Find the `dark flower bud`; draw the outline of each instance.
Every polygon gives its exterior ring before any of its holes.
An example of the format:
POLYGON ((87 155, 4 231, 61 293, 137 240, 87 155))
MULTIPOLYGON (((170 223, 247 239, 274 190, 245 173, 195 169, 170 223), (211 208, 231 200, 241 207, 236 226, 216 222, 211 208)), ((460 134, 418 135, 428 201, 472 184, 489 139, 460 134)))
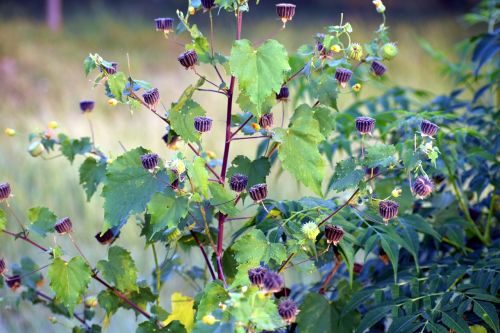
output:
POLYGON ((250 197, 256 202, 259 203, 263 201, 267 196, 268 192, 267 189, 267 185, 264 183, 260 184, 258 184, 251 187, 249 190, 250 197))
POLYGON ((194 50, 190 50, 178 56, 178 60, 181 64, 183 66, 187 69, 191 68, 195 66, 198 60, 198 56, 196 52, 194 50))
POLYGON ((295 14, 296 9, 296 5, 288 3, 281 3, 276 5, 276 10, 278 17, 280 17, 285 27, 287 21, 288 22, 292 20, 295 14))
POLYGON ((439 184, 443 182, 445 180, 445 176, 443 174, 437 173, 439 174, 434 174, 432 177, 433 181, 435 184, 439 184))
POLYGON ((383 219, 386 224, 389 220, 394 218, 397 216, 398 212, 399 205, 397 202, 390 200, 381 200, 379 204, 379 213, 383 219))
POLYGON ((280 89, 279 93, 276 95, 276 99, 281 101, 285 101, 288 100, 289 96, 289 88, 285 85, 283 85, 280 89))
POLYGON ((215 3, 215 0, 201 0, 202 5, 204 9, 208 10, 214 7, 215 3))
POLYGON ((422 136, 427 136, 431 137, 435 135, 437 132, 439 128, 437 125, 429 121, 425 120, 423 120, 420 125, 421 131, 422 136))
POLYGON ((242 174, 235 174, 231 176, 230 181, 230 186, 231 190, 232 190, 239 193, 244 191, 248 183, 248 177, 242 174))
POLYGON ((272 271, 266 271, 266 272, 263 279, 263 290, 270 293, 275 293, 281 291, 284 285, 284 281, 282 277, 277 273, 272 271))
POLYGON ((288 299, 281 302, 278 307, 278 312, 282 319, 289 324, 295 322, 296 317, 299 312, 299 310, 297 304, 292 300, 288 299))
POLYGON ((177 143, 180 137, 175 132, 171 131, 167 132, 162 138, 162 139, 165 143, 169 149, 175 149, 177 143))
POLYGON ((367 168, 366 167, 365 172, 368 177, 374 177, 380 174, 380 168, 377 166, 373 168, 367 168))
POLYGON ((72 232, 72 223, 69 217, 64 217, 57 222, 54 227, 57 233, 61 234, 61 235, 72 232))
POLYGON ((273 119, 274 121, 273 115, 272 113, 268 113, 259 118, 259 125, 263 128, 267 130, 273 126, 273 119))
POLYGON ((119 235, 115 236, 113 230, 111 229, 109 229, 103 233, 99 232, 95 235, 96 240, 102 245, 107 245, 111 244, 115 241, 118 236, 119 235))
POLYGON ((173 25, 174 19, 172 18, 156 18, 155 21, 156 30, 158 31, 169 32, 173 31, 173 25))
POLYGON ((363 135, 372 133, 375 127, 375 119, 368 117, 357 117, 355 121, 355 125, 358 132, 363 135))
POLYGON ((19 275, 14 275, 10 277, 8 277, 5 281, 6 285, 13 291, 17 290, 21 285, 21 276, 19 275))
POLYGON ((154 153, 148 153, 150 154, 145 154, 141 156, 141 162, 143 167, 148 170, 151 170, 156 168, 158 164, 158 155, 154 153))
POLYGON ((353 272, 357 275, 361 274, 363 270, 364 266, 363 265, 358 263, 354 263, 353 272))
POLYGON ((5 273, 7 269, 5 261, 3 258, 0 258, 0 275, 1 275, 5 273))
POLYGON ((83 113, 91 112, 94 109, 95 103, 94 101, 86 100, 80 102, 80 108, 83 113))
POLYGON ((328 244, 332 243, 336 246, 342 239, 343 238, 345 233, 342 227, 333 225, 327 225, 325 228, 325 235, 328 244))
POLYGON ((431 180, 424 176, 420 176, 416 178, 412 188, 414 193, 422 199, 432 193, 434 186, 431 180))
POLYGON ((143 97, 144 101, 149 107, 155 109, 158 104, 160 100, 160 96, 159 92, 157 88, 152 88, 143 93, 143 97))
POLYGON ((118 69, 118 63, 116 62, 111 62, 111 67, 101 66, 103 67, 105 72, 109 75, 111 75, 116 74, 116 73, 118 69))
POLYGON ((336 69, 335 78, 344 89, 350 80, 352 77, 353 73, 351 70, 339 67, 339 68, 336 69))
POLYGON ((371 65, 371 69, 376 76, 380 76, 384 75, 387 69, 385 65, 378 61, 373 61, 371 65))
POLYGON ((197 131, 201 133, 209 132, 211 130, 212 126, 212 119, 208 117, 198 117, 194 118, 194 126, 197 131))
POLYGON ((262 267, 255 267, 257 268, 249 269, 248 272, 248 276, 250 281, 253 285, 257 285, 260 289, 263 285, 264 277, 268 270, 266 268, 262 267))
POLYGON ((11 193, 11 188, 9 183, 0 183, 0 202, 1 202, 8 199, 10 197, 11 193))

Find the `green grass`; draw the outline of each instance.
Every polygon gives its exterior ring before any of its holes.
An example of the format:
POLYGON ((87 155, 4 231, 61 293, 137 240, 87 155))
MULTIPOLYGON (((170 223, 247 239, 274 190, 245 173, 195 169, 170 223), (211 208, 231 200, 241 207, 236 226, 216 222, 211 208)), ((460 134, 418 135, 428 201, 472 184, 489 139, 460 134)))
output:
MULTIPOLYGON (((89 135, 87 119, 79 113, 78 102, 83 99, 94 99, 98 104, 91 118, 95 128, 97 144, 106 152, 116 156, 121 153, 119 141, 128 149, 141 145, 158 152, 166 159, 171 153, 164 148, 161 139, 165 127, 145 110, 132 115, 127 108, 107 106, 101 87, 92 90, 92 85, 82 72, 82 60, 90 52, 98 52, 107 59, 120 62, 120 68, 128 73, 126 53, 130 58, 130 70, 134 77, 150 81, 160 90, 163 103, 167 106, 180 95, 184 87, 196 79, 192 74, 179 66, 175 57, 183 50, 177 45, 164 39, 161 33, 155 32, 150 22, 140 23, 120 22, 104 16, 89 21, 79 19, 66 26, 63 32, 54 35, 41 25, 26 21, 3 21, 0 25, 0 76, 0 115, 2 131, 6 127, 16 128, 18 134, 15 138, 0 137, 0 181, 10 181, 15 197, 11 201, 16 212, 24 221, 28 207, 47 206, 60 216, 71 216, 76 230, 75 236, 92 263, 105 256, 106 248, 97 245, 92 236, 101 228, 103 213, 101 199, 97 196, 88 204, 78 181, 77 167, 81 160, 72 165, 62 158, 46 161, 31 158, 26 151, 29 131, 44 129, 49 121, 58 120, 61 130, 74 137, 89 135)), ((449 86, 430 59, 418 46, 415 36, 422 36, 441 49, 450 50, 455 41, 461 38, 453 19, 443 19, 421 22, 418 27, 402 22, 389 22, 393 30, 393 39, 398 41, 400 56, 390 64, 388 85, 401 84, 425 89, 436 93, 448 90, 449 86)), ((17 311, 10 292, 0 291, 1 316, 0 331, 17 332, 67 331, 65 320, 54 326, 46 319, 50 314, 41 308, 20 302, 21 311, 17 311)), ((223 148, 221 144, 225 116, 224 97, 200 92, 196 97, 214 119, 216 134, 204 139, 205 146, 221 157, 223 148)), ((151 279, 152 257, 149 249, 145 250, 137 226, 129 222, 117 243, 131 250, 144 279, 151 279)), ((48 258, 18 241, 1 236, 0 254, 12 262, 27 254, 39 259, 40 264, 46 264, 48 258)), ((290 26, 275 37, 292 50, 309 41, 318 29, 312 26, 290 26)), ((271 180, 274 197, 281 199, 297 197, 306 191, 296 185, 289 176, 274 170, 271 180)), ((244 28, 246 39, 259 40, 280 27, 279 22, 272 21, 264 24, 252 22, 244 28)), ((163 289, 162 304, 167 308, 170 293, 177 289, 193 296, 193 289, 181 278, 177 276, 163 289)), ((126 332, 134 319, 130 312, 121 311, 110 323, 110 332, 126 332)), ((364 42, 378 23, 353 19, 356 41, 364 42)), ((218 28, 217 49, 227 53, 230 47, 229 29, 218 28)), ((241 142, 232 147, 231 156, 241 153, 254 156, 253 142, 241 142)), ((365 87, 363 95, 379 93, 383 87, 365 87)), ((57 239, 70 253, 75 254, 70 243, 57 239)), ((351 97, 345 95, 345 100, 340 101, 341 108, 350 102, 351 97)), ((321 27, 333 22, 311 20, 321 27)), ((201 73, 212 75, 210 68, 200 68, 201 73)), ((43 243, 50 247, 55 240, 48 238, 43 243)), ((93 285, 95 292, 99 292, 99 286, 93 285)), ((193 253, 195 260, 199 260, 198 253, 193 253)), ((178 41, 185 41, 187 37, 181 36, 178 41)), ((196 17, 201 21, 206 18, 196 17)))

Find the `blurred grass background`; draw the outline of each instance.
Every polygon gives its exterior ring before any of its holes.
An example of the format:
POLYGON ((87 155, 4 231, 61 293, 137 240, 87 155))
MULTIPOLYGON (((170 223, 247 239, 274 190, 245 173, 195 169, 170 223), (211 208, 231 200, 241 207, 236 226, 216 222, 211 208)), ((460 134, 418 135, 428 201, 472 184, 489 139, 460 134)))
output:
MULTIPOLYGON (((99 52, 105 59, 119 62, 121 70, 128 72, 126 53, 130 56, 131 73, 135 78, 147 80, 160 90, 163 103, 167 106, 178 98, 186 86, 196 80, 192 72, 181 69, 176 59, 182 49, 174 43, 165 39, 162 34, 154 31, 152 18, 175 15, 171 5, 169 11, 132 18, 122 17, 112 10, 100 10, 90 13, 74 13, 59 32, 51 32, 42 21, 21 15, 0 21, 0 128, 14 128, 18 132, 16 137, 0 136, 0 181, 11 183, 15 197, 10 201, 18 216, 25 220, 28 207, 47 206, 61 217, 70 215, 75 225, 75 237, 93 264, 106 256, 107 248, 96 244, 94 234, 102 228, 102 200, 96 195, 88 204, 78 181, 79 159, 72 166, 64 158, 47 161, 30 157, 26 150, 29 132, 45 130, 49 121, 56 120, 60 126, 59 131, 67 133, 71 137, 90 136, 87 120, 80 113, 78 104, 81 99, 94 99, 97 107, 90 117, 94 123, 97 145, 114 156, 121 154, 120 141, 129 149, 140 145, 159 153, 165 159, 170 155, 161 141, 165 126, 145 110, 131 115, 127 108, 109 106, 100 86, 95 89, 83 73, 82 61, 89 52, 99 52)), ((429 15, 425 8, 413 15, 393 16, 388 5, 388 24, 391 28, 392 39, 398 42, 400 54, 390 65, 386 86, 400 84, 439 93, 450 89, 449 83, 439 72, 438 67, 418 45, 416 37, 422 37, 447 54, 452 53, 455 42, 463 38, 465 32, 454 14, 429 15)), ((11 291, 0 290, 0 332, 68 332, 68 321, 63 319, 53 326, 48 319, 50 313, 42 307, 23 303, 15 305, 11 291)), ((327 25, 337 23, 348 1, 339 1, 340 5, 325 3, 327 11, 312 14, 306 6, 302 12, 299 6, 297 16, 287 29, 276 36, 292 52, 302 44, 311 42, 314 34, 327 25)), ((204 145, 221 157, 223 148, 221 143, 224 134, 225 100, 221 95, 198 92, 195 97, 215 120, 214 134, 204 138, 204 145)), ((137 226, 129 222, 116 244, 130 249, 143 278, 150 279, 153 265, 150 249, 145 249, 137 226)), ((380 23, 370 1, 366 1, 363 8, 352 8, 344 13, 344 21, 350 21, 354 28, 354 41, 366 42, 380 23)), ((259 40, 280 28, 280 22, 264 7, 256 7, 250 15, 244 19, 244 38, 259 40)), ((48 263, 47 258, 25 244, 0 235, 0 254, 10 262, 18 261, 23 255, 31 255, 41 265, 48 263)), ((297 198, 308 192, 298 186, 285 174, 278 176, 275 169, 270 179, 272 196, 279 199, 297 198)), ((229 13, 216 19, 216 49, 228 54, 235 26, 229 13)), ((169 309, 169 294, 177 289, 192 297, 196 292, 179 276, 174 276, 163 288, 162 305, 169 309)), ((131 311, 119 311, 109 324, 109 332, 129 332, 135 319, 131 311)), ((231 146, 231 155, 244 154, 254 157, 254 142, 241 141, 231 146)), ((362 97, 377 94, 383 90, 383 86, 367 87, 362 90, 362 97)), ((193 20, 206 28, 208 16, 198 13, 193 20)), ((76 256, 70 244, 58 237, 57 242, 76 256)), ((351 97, 345 94, 339 102, 340 109, 351 101, 351 97)), ((197 251, 185 256, 202 265, 197 251)), ((214 77, 210 67, 202 67, 199 72, 214 77)), ((56 240, 50 238, 41 242, 48 246, 56 240)), ((101 286, 92 285, 92 289, 97 293, 101 286)), ((187 36, 179 36, 178 41, 187 41, 187 36)), ((11 222, 8 229, 16 229, 15 224, 11 222)))

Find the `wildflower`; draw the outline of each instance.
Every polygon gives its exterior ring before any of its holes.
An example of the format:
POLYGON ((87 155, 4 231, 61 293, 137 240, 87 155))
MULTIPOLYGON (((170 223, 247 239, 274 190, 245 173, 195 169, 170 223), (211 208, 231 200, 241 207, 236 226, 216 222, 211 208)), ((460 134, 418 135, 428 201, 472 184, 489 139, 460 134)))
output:
POLYGON ((112 106, 116 106, 118 104, 118 100, 114 98, 111 98, 107 101, 108 105, 112 106))
POLYGON ((316 223, 312 222, 307 222, 309 223, 305 223, 302 227, 301 230, 304 235, 307 238, 311 240, 315 240, 318 235, 320 232, 320 231, 316 223))
POLYGON ((7 136, 12 137, 16 135, 16 133, 15 129, 10 128, 6 128, 4 132, 7 136))
POLYGON ((330 50, 335 53, 339 53, 342 50, 340 45, 336 44, 335 44, 331 46, 330 50))
POLYGON ((217 322, 216 318, 213 315, 209 314, 202 317, 202 321, 204 324, 211 325, 215 324, 216 320, 217 322))
POLYGON ((356 84, 352 86, 353 91, 358 92, 361 90, 362 86, 360 83, 356 83, 356 84))

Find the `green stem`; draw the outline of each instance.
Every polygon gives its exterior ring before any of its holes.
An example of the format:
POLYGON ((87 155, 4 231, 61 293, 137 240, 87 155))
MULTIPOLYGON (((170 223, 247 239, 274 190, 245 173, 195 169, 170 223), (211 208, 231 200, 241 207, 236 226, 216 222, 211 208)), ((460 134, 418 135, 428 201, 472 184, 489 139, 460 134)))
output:
POLYGON ((493 215, 495 200, 495 193, 492 193, 492 196, 490 204, 489 211, 486 224, 484 237, 485 241, 489 243, 491 240, 491 235, 490 235, 493 219, 493 215))
POLYGON ((160 306, 160 300, 161 280, 161 272, 158 260, 157 252, 154 243, 151 244, 155 264, 156 280, 156 285, 157 293, 156 304, 159 309, 160 306))

